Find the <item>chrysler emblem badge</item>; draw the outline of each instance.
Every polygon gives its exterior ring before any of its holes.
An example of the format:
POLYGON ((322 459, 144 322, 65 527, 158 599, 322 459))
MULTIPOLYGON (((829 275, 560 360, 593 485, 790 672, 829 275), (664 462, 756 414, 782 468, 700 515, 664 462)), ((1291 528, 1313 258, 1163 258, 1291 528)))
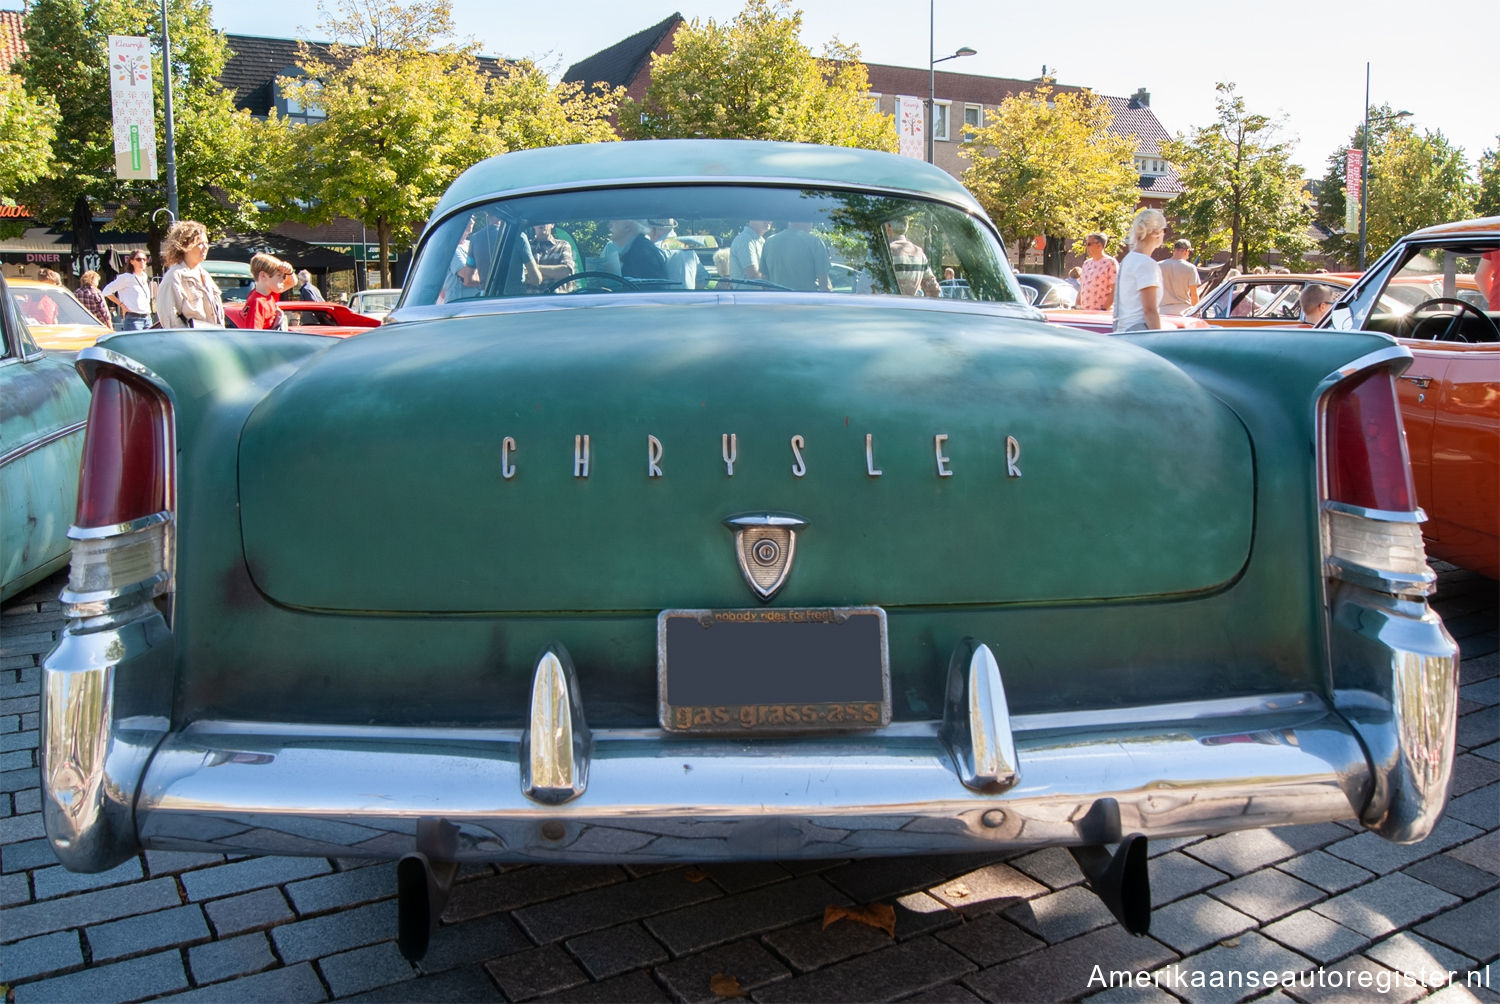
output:
POLYGON ((724 520, 724 525, 735 532, 735 547, 738 564, 746 582, 762 601, 768 601, 781 589, 789 575, 795 553, 796 533, 807 525, 804 520, 786 513, 767 513, 735 516, 724 520))

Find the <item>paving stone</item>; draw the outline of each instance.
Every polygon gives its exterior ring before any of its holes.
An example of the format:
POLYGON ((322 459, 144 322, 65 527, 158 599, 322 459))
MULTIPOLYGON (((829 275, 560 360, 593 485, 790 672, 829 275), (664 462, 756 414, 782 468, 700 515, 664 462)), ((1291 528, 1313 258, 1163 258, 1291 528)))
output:
POLYGON ((1500 782, 1470 792, 1455 799, 1450 799, 1445 812, 1445 818, 1461 820, 1481 828, 1489 828, 1500 824, 1500 782))
POLYGON ((646 928, 675 955, 682 955, 734 940, 747 934, 754 934, 822 915, 827 905, 849 905, 849 900, 819 875, 797 877, 789 882, 690 906, 646 919, 646 928))
POLYGON ((1296 998, 1309 1004, 1368 1004, 1372 1000, 1378 1000, 1382 1004, 1405 1004, 1424 995, 1425 989, 1418 985, 1409 985, 1397 974, 1385 967, 1363 956, 1357 956, 1347 961, 1307 974, 1307 980, 1312 986, 1304 986, 1301 977, 1291 992, 1296 998), (1387 988, 1384 993, 1379 990, 1383 985, 1387 988))
POLYGON ((1428 988, 1440 988, 1456 979, 1462 983, 1464 974, 1474 966, 1474 960, 1409 932, 1400 932, 1364 951, 1364 955, 1405 976, 1412 976, 1428 988))
POLYGON ((1240 831, 1205 840, 1187 847, 1184 852, 1213 867, 1232 876, 1242 875, 1296 855, 1300 852, 1283 833, 1264 829, 1240 831))
POLYGON ((1500 885, 1500 875, 1476 868, 1459 859, 1450 852, 1429 858, 1403 869, 1403 873, 1427 884, 1461 897, 1470 897, 1500 885))
POLYGON ((1205 951, 1155 970, 1152 975, 1161 988, 1194 1004, 1217 1004, 1259 995, 1267 989, 1267 974, 1271 973, 1270 982, 1277 985, 1286 976, 1308 969, 1307 961, 1284 947, 1251 931, 1230 943, 1218 945, 1205 951))
POLYGON ((396 932, 396 912, 393 904, 377 903, 315 918, 282 925, 271 929, 271 937, 282 960, 288 964, 311 959, 393 938, 396 932))
MULTIPOLYGON (((479 966, 470 966, 431 975, 423 975, 409 982, 388 986, 343 999, 348 1002, 360 1002, 364 1004, 406 1004, 416 1001, 426 1004, 447 1004, 451 1002, 488 1002, 502 1000, 500 992, 484 969, 479 966)), ((631 999, 623 996, 617 1000, 631 999)))
POLYGON ((34 935, 99 923, 137 914, 178 906, 180 901, 175 884, 169 879, 158 879, 9 908, 4 912, 4 938, 17 940, 34 935))
POLYGON ((1493 830, 1474 840, 1454 848, 1449 852, 1454 858, 1481 869, 1500 874, 1500 829, 1493 830))
POLYGON ((862 859, 824 872, 823 877, 857 903, 870 903, 919 889, 925 889, 944 879, 948 873, 932 855, 883 859, 862 859))
POLYGON ((20 717, 17 715, 5 715, 0 717, 0 734, 11 733, 20 730, 20 717))
POLYGON ((905 1004, 960 1004, 981 1004, 980 999, 960 985, 952 984, 947 984, 902 999, 905 1004))
POLYGON ((101 966, 93 966, 82 971, 13 987, 16 1004, 30 1004, 34 1002, 89 1002, 93 1004, 147 998, 187 987, 187 981, 179 952, 170 951, 101 966))
POLYGON ((1464 987, 1461 982, 1456 982, 1424 998, 1431 1004, 1479 1004, 1480 1000, 1474 993, 1464 987))
POLYGON ((83 965, 84 961, 78 934, 72 930, 40 936, 0 947, 0 981, 12 984, 83 965))
POLYGON ((1153 938, 1137 938, 1114 925, 985 969, 961 981, 985 1001, 1049 1001, 1073 998, 1106 987, 1097 984, 1090 988, 1089 981, 1097 965, 1106 970, 1139 971, 1153 969, 1174 957, 1174 953, 1153 938))
POLYGON ((523 1000, 575 986, 587 982, 587 976, 559 945, 551 944, 525 951, 514 953, 486 963, 485 967, 510 1000, 523 1000))
POLYGON ((999 915, 988 914, 973 919, 957 927, 942 931, 936 935, 939 940, 952 947, 980 966, 989 967, 1044 947, 1045 943, 1033 937, 999 915))
POLYGON ((639 1002, 645 1004, 670 1001, 670 997, 645 973, 639 972, 613 978, 599 983, 584 985, 543 997, 539 1000, 550 1002, 567 1002, 571 1004, 622 1004, 626 1002, 639 1002))
POLYGON ((1084 932, 1115 923, 1112 914, 1093 892, 1083 886, 1075 886, 1010 907, 1004 911, 1004 916, 1050 943, 1056 943, 1084 932))
POLYGON ((1154 911, 1151 920, 1151 936, 1184 954, 1195 952, 1213 943, 1258 926, 1254 919, 1206 895, 1200 894, 1154 911))
POLYGON ((170 945, 208 939, 210 934, 200 906, 187 905, 89 927, 85 931, 94 961, 105 960, 138 954, 170 945))
POLYGON ((1472 752, 1491 761, 1500 761, 1500 741, 1498 741, 1476 749, 1472 752))
POLYGON ((276 964, 269 942, 263 933, 253 933, 193 947, 188 950, 188 966, 194 982, 200 985, 245 975, 266 969, 276 964))
POLYGON ((170 998, 173 1004, 269 1004, 309 1004, 328 1000, 328 993, 309 962, 272 970, 216 984, 170 998))
POLYGON ((927 893, 951 909, 967 914, 993 911, 1016 900, 1024 900, 1047 894, 1049 889, 1007 864, 995 863, 937 883, 928 888, 927 893))
POLYGON ((1325 892, 1273 868, 1268 867, 1210 890, 1210 895, 1243 913, 1263 922, 1274 920, 1324 897, 1325 892))
POLYGON ((394 942, 387 942, 319 959, 317 964, 333 996, 338 998, 380 987, 412 980, 417 975, 411 964, 404 958, 394 942))
POLYGON ((1487 745, 1500 738, 1500 709, 1490 707, 1459 717, 1457 725, 1457 743, 1460 748, 1465 749, 1487 745))
POLYGON ((396 870, 392 866, 341 872, 286 884, 284 889, 297 913, 304 916, 396 896, 396 870))
POLYGON ((529 948, 533 945, 507 915, 497 915, 478 919, 458 925, 439 926, 431 935, 427 954, 421 961, 420 968, 428 974, 466 966, 529 948))
POLYGON ((546 868, 530 867, 508 871, 495 876, 478 879, 455 886, 442 916, 443 921, 451 923, 489 914, 516 910, 531 904, 558 899, 575 893, 620 883, 625 879, 625 872, 613 865, 546 868))
POLYGON ((839 1002, 846 1001, 892 1001, 948 983, 974 970, 974 964, 959 953, 928 936, 910 942, 895 944, 875 952, 765 987, 755 993, 755 1000, 764 1002, 793 1001, 839 1002))
POLYGON ((15 792, 13 796, 14 812, 16 815, 37 813, 41 812, 41 795, 40 788, 15 792))
POLYGON ((1263 934, 1320 963, 1328 963, 1357 951, 1371 940, 1366 935, 1342 926, 1311 910, 1303 910, 1261 929, 1263 934))
POLYGON ((763 941, 789 962, 798 971, 811 971, 851 957, 875 951, 892 943, 892 939, 882 931, 864 924, 850 921, 838 922, 823 929, 821 919, 774 931, 764 936, 763 941))
POLYGON ((1392 874, 1311 907, 1315 911, 1332 920, 1373 938, 1384 936, 1421 918, 1430 916, 1459 902, 1454 896, 1402 874, 1392 874))
POLYGON ((37 749, 39 740, 39 731, 25 731, 23 732, 8 732, 0 733, 0 752, 8 752, 37 749))
POLYGON ((1418 843, 1406 845, 1396 844, 1372 832, 1364 832, 1327 847, 1328 852, 1379 874, 1386 874, 1478 836, 1481 830, 1448 814, 1439 821, 1432 834, 1418 843))
POLYGON ((1322 850, 1317 850, 1279 863, 1276 867, 1328 892, 1341 892, 1374 877, 1371 872, 1341 858, 1335 857, 1322 850))
MULTIPOLYGON (((1500 781, 1500 763, 1473 753, 1466 753, 1455 758, 1449 789, 1449 799, 1455 798, 1475 789, 1500 781)), ((1494 682, 1500 686, 1500 678, 1494 682)))
POLYGON ((657 968, 656 975, 675 999, 686 1002, 711 1002, 720 998, 711 988, 712 977, 720 974, 733 978, 746 993, 791 977, 791 971, 751 937, 686 957, 657 968))
POLYGON ((1081 883, 1083 877, 1075 861, 1066 849, 1058 847, 1049 847, 1009 860, 1008 863, 1054 890, 1081 883))
POLYGON ((580 936, 564 943, 595 980, 611 977, 630 970, 654 965, 669 960, 669 953, 637 921, 580 936))
POLYGON ((1153 907, 1158 907, 1226 881, 1227 875, 1179 851, 1174 851, 1148 860, 1148 872, 1153 907))
POLYGON ((31 901, 30 887, 26 873, 0 875, 0 907, 26 903, 31 901))
POLYGON ((1500 916, 1500 890, 1496 890, 1440 915, 1416 927, 1416 932, 1482 962, 1488 962, 1500 955, 1500 924, 1495 923, 1500 916))
POLYGON ((182 873, 181 882, 190 900, 212 899, 331 872, 331 867, 325 859, 284 857, 253 857, 247 859, 182 873))
POLYGON ((139 859, 133 857, 115 868, 105 872, 95 873, 74 873, 60 866, 38 869, 32 872, 36 900, 42 900, 88 890, 116 885, 141 879, 143 875, 139 859))
POLYGON ((34 768, 0 771, 0 793, 20 791, 38 787, 40 783, 38 771, 34 768))
POLYGON ((693 883, 686 880, 682 869, 589 890, 512 911, 512 916, 536 942, 547 943, 723 896, 717 887, 708 882, 693 883))
POLYGON ((717 863, 702 867, 708 878, 727 893, 734 893, 787 880, 791 875, 776 862, 739 862, 735 863, 717 863))
POLYGON ((153 876, 177 873, 191 869, 224 863, 225 859, 224 855, 198 852, 147 850, 145 854, 147 873, 153 876))
POLYGON ((45 837, 42 813, 37 812, 0 819, 0 842, 8 844, 45 837))
POLYGON ((209 920, 220 937, 258 928, 274 925, 290 919, 294 916, 279 889, 269 888, 210 902, 203 905, 209 920))
POLYGON ((57 859, 48 841, 43 839, 6 844, 0 848, 0 869, 7 873, 32 869, 58 864, 57 859))
POLYGON ((1176 1004, 1178 998, 1169 994, 1150 983, 1139 985, 1132 983, 1103 991, 1083 998, 1091 1004, 1176 1004))

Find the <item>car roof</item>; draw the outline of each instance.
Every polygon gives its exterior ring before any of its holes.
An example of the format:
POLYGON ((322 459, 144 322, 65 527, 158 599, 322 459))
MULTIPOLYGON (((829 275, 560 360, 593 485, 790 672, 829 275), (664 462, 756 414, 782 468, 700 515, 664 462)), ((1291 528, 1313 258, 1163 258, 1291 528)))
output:
POLYGON ((490 158, 469 168, 452 185, 433 211, 434 222, 462 206, 531 191, 562 190, 635 184, 735 180, 794 184, 805 183, 861 189, 888 189, 956 204, 982 216, 984 211, 955 177, 924 162, 883 152, 844 147, 743 140, 651 140, 583 144, 517 151, 490 158))
POLYGON ((1419 230, 1408 235, 1408 239, 1423 239, 1445 237, 1487 236, 1500 234, 1500 215, 1463 221, 1458 221, 1441 224, 1419 230))

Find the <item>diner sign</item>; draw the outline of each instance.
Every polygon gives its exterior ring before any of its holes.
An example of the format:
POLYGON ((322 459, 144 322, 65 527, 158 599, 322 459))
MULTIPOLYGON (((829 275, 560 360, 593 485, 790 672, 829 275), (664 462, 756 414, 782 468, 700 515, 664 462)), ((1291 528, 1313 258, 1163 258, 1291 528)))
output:
POLYGON ((149 39, 145 37, 110 35, 108 50, 114 134, 115 168, 118 178, 128 180, 157 179, 156 143, 154 129, 154 100, 149 39))

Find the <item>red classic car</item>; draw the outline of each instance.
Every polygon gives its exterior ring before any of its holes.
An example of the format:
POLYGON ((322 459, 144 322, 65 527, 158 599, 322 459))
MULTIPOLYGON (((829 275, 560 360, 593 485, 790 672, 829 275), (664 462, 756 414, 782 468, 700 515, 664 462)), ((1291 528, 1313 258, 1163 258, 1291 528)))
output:
MULTIPOLYGON (((336 337, 347 337, 359 334, 382 323, 379 319, 360 314, 341 304, 315 301, 283 301, 278 305, 286 315, 290 330, 336 337)), ((226 327, 244 328, 249 326, 244 301, 225 303, 226 327)))
POLYGON ((1500 578, 1500 216, 1427 228, 1404 237, 1341 297, 1323 326, 1344 329, 1361 328, 1390 334, 1413 353, 1414 363, 1398 379, 1398 393, 1418 499, 1429 520, 1422 526, 1429 554, 1494 578, 1500 578), (1387 308, 1390 300, 1407 298, 1412 288, 1424 291, 1425 299, 1400 311, 1387 308))

